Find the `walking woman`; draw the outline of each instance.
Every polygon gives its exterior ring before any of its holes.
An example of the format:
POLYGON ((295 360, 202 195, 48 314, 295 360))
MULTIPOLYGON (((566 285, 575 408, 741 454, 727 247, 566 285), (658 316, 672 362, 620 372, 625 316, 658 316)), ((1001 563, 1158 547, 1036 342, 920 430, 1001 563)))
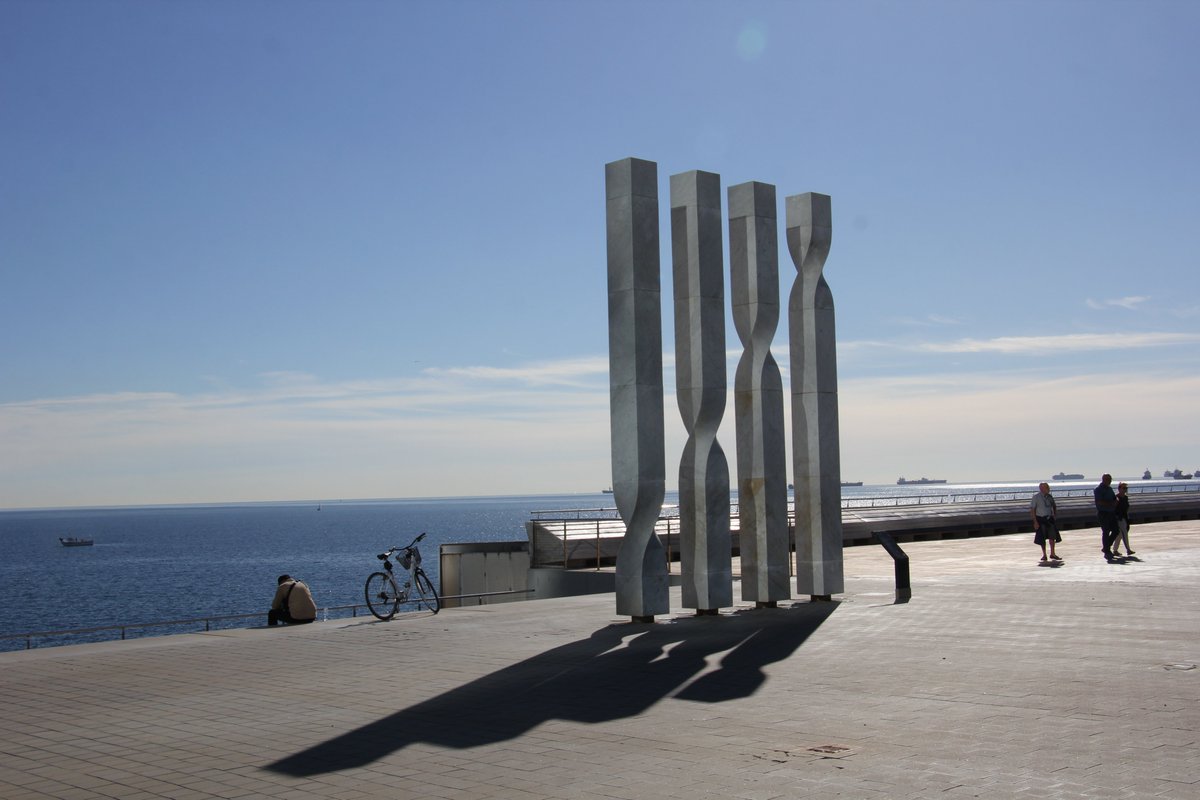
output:
POLYGON ((1124 482, 1120 482, 1118 486, 1116 509, 1117 525, 1117 532, 1112 544, 1113 555, 1118 554, 1119 546, 1123 543, 1126 556, 1132 556, 1136 552, 1130 549, 1128 536, 1129 524, 1128 514, 1129 508, 1128 485, 1124 482))

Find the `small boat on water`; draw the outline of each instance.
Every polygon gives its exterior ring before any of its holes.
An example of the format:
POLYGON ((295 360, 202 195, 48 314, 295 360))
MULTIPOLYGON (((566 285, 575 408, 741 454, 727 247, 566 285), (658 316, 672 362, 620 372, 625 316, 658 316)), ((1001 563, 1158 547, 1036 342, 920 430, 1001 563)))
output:
POLYGON ((59 537, 60 544, 65 547, 69 547, 90 546, 94 545, 94 540, 90 538, 72 537, 59 537))
POLYGON ((1082 480, 1086 478, 1083 474, 1073 473, 1067 473, 1061 472, 1052 476, 1052 479, 1056 481, 1073 480, 1082 480))
POLYGON ((1146 469, 1143 474, 1142 477, 1143 480, 1152 480, 1152 475, 1150 469, 1146 469))
POLYGON ((942 484, 946 484, 948 480, 942 479, 930 479, 925 477, 915 480, 909 480, 901 476, 897 481, 897 485, 919 485, 942 484))
POLYGON ((609 488, 606 488, 602 489, 602 493, 605 494, 613 494, 613 490, 610 486, 609 488))

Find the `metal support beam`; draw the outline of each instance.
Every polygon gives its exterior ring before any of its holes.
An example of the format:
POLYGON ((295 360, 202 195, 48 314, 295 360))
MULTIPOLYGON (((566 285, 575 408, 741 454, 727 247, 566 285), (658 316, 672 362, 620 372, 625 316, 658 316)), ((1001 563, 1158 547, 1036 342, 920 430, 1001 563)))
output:
POLYGON ((909 569, 909 558, 900 547, 889 533, 877 531, 872 534, 893 558, 895 563, 896 603, 906 603, 912 597, 909 569))

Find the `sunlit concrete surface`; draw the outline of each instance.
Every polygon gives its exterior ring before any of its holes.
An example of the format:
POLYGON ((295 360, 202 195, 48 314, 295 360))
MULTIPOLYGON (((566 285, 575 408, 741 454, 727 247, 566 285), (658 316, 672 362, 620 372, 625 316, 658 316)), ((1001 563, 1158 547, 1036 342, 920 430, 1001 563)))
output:
POLYGON ((845 549, 846 592, 830 603, 787 602, 780 610, 740 608, 713 618, 679 612, 648 626, 615 616, 612 594, 457 609, 387 622, 342 620, 294 628, 252 629, 0 653, 0 798, 29 798, 459 798, 746 798, 1200 798, 1200 538, 1200 521, 1136 525, 1130 536, 1139 561, 1106 564, 1095 528, 1064 532, 1061 567, 1041 567, 1031 533, 903 544, 911 560, 913 598, 895 605, 891 561, 880 546, 845 549))

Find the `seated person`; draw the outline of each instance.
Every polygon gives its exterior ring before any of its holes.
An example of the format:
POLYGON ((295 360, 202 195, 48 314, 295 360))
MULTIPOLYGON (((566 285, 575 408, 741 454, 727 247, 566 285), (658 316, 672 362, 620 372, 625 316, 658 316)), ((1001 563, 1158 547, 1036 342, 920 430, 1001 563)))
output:
POLYGON ((278 586, 269 611, 268 625, 274 626, 281 622, 288 624, 304 624, 313 622, 316 617, 316 607, 307 585, 286 574, 278 576, 278 586))

